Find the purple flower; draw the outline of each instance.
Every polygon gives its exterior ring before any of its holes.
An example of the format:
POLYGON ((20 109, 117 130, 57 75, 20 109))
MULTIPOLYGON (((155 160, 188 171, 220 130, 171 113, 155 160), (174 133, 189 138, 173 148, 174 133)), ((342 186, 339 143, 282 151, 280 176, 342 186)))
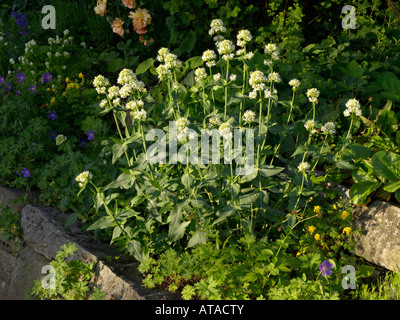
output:
POLYGON ((40 80, 41 80, 41 84, 43 84, 45 82, 50 82, 52 79, 52 75, 48 72, 44 73, 46 74, 42 74, 42 76, 40 80))
POLYGON ((84 139, 83 138, 80 142, 80 147, 84 148, 85 147, 87 146, 87 141, 84 139))
POLYGON ((35 91, 36 93, 36 85, 33 84, 29 85, 31 87, 27 89, 29 90, 27 91, 30 91, 34 93, 35 91))
POLYGON ((20 74, 19 72, 16 76, 19 83, 24 82, 27 77, 26 76, 22 71, 20 74))
POLYGON ((21 171, 21 172, 25 178, 26 178, 30 177, 30 173, 29 169, 25 168, 24 167, 21 171))
POLYGON ((333 264, 331 263, 327 260, 325 260, 319 267, 319 269, 324 277, 326 276, 330 276, 332 273, 333 264))
POLYGON ((18 90, 16 93, 16 95, 20 95, 21 91, 18 90))
POLYGON ((53 131, 51 135, 49 135, 49 138, 52 140, 56 139, 57 135, 58 137, 58 132, 57 131, 53 131))
POLYGON ((93 131, 89 130, 88 131, 86 134, 88 137, 89 142, 90 140, 94 140, 95 136, 95 133, 93 131))
POLYGON ((5 81, 4 77, 0 76, 0 84, 5 84, 5 81))
POLYGON ((6 87, 7 91, 10 92, 12 88, 12 83, 8 83, 6 87))
POLYGON ((56 111, 50 111, 49 116, 48 114, 48 118, 52 120, 53 121, 58 118, 57 117, 56 111))

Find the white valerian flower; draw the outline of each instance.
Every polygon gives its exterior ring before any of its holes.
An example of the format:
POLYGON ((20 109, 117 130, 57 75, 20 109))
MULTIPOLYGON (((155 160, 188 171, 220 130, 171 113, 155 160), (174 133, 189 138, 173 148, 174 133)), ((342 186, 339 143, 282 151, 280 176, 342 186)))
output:
POLYGON ((123 69, 120 73, 118 78, 117 81, 118 84, 123 85, 133 82, 137 80, 136 74, 130 69, 123 69))
POLYGON ((243 47, 249 42, 252 40, 252 36, 249 30, 240 30, 237 36, 237 45, 241 47, 243 47))
POLYGON ((103 99, 100 103, 101 104, 99 104, 101 108, 103 108, 108 104, 108 100, 107 99, 103 99))
POLYGON ((95 87, 98 94, 105 94, 106 92, 106 87, 110 85, 110 83, 108 79, 102 75, 97 75, 99 76, 96 76, 93 82, 94 87, 95 87))
POLYGON ((200 82, 205 79, 207 78, 207 74, 205 69, 201 67, 202 68, 199 68, 195 69, 195 80, 196 82, 200 82))
POLYGON ((221 125, 221 121, 219 116, 212 116, 209 120, 209 128, 211 128, 216 127, 221 125))
POLYGON ((213 76, 213 77, 215 81, 219 81, 221 79, 221 75, 222 74, 218 73, 213 76))
POLYGON ((172 74, 171 70, 164 65, 165 64, 161 64, 156 68, 156 72, 160 81, 167 79, 172 74))
POLYGON ((304 171, 309 169, 310 167, 310 165, 306 162, 301 162, 298 166, 298 171, 300 172, 304 172, 304 171))
POLYGON ((229 77, 230 81, 235 81, 237 77, 235 74, 231 74, 229 77))
POLYGON ((215 19, 211 21, 210 27, 211 27, 209 31, 209 35, 212 35, 219 32, 226 32, 226 28, 225 28, 221 19, 215 19))
POLYGON ((249 60, 251 60, 253 58, 254 54, 253 52, 250 52, 244 55, 244 59, 249 60))
POLYGON ((169 53, 164 56, 164 60, 165 66, 169 69, 171 69, 175 67, 179 67, 182 66, 182 63, 178 58, 176 54, 169 53))
POLYGON ((65 29, 63 33, 65 37, 66 36, 69 34, 69 30, 67 29, 65 29))
POLYGON ((255 118, 255 112, 250 110, 248 110, 244 112, 243 117, 244 118, 242 118, 245 123, 249 123, 254 122, 255 118))
POLYGON ((93 176, 89 171, 85 171, 81 173, 74 179, 79 183, 79 186, 81 187, 87 184, 93 177, 93 176))
POLYGON ((9 61, 10 64, 15 64, 15 61, 12 57, 9 61))
POLYGON ((147 114, 145 110, 144 109, 140 109, 140 110, 135 111, 132 113, 131 113, 134 119, 138 121, 143 121, 147 118, 147 114))
POLYGON ((274 44, 269 44, 265 46, 265 53, 270 55, 273 61, 274 60, 279 60, 279 51, 278 47, 274 44))
POLYGON ((144 106, 144 102, 141 100, 136 101, 132 100, 133 101, 129 101, 126 105, 126 109, 131 110, 137 110, 139 107, 143 107, 144 106))
POLYGON ((328 122, 326 123, 321 127, 321 131, 325 133, 327 133, 333 135, 336 133, 336 127, 334 123, 332 122, 328 122))
POLYGON ((191 122, 187 119, 188 118, 183 117, 179 118, 176 122, 176 123, 178 131, 179 132, 187 129, 190 123, 191 122))
POLYGON ((64 135, 60 134, 61 135, 57 135, 56 140, 56 145, 60 145, 66 141, 67 139, 64 135))
POLYGON ((309 101, 313 103, 317 103, 320 92, 319 90, 315 88, 312 88, 307 91, 306 95, 309 101))
POLYGON ((169 49, 167 48, 163 47, 159 49, 158 52, 157 60, 160 62, 164 62, 164 59, 166 55, 170 53, 169 49))
POLYGON ((356 99, 349 99, 346 104, 346 109, 344 112, 344 116, 347 117, 351 115, 351 114, 355 114, 356 116, 360 116, 362 115, 361 106, 358 100, 356 99))
POLYGON ((272 72, 270 73, 269 73, 268 77, 268 81, 271 82, 280 82, 281 80, 280 75, 276 72, 272 72))
POLYGON ((257 97, 257 90, 254 89, 253 91, 249 92, 249 98, 252 99, 256 99, 257 97))
POLYGON ((291 86, 293 91, 297 90, 297 89, 300 85, 300 81, 297 79, 293 79, 289 81, 289 85, 291 86))
POLYGON ((111 100, 119 96, 119 88, 116 86, 112 86, 108 88, 108 98, 111 100))
MULTIPOLYGON (((214 51, 209 49, 209 50, 204 51, 202 55, 202 60, 207 63, 210 63, 215 65, 215 61, 217 58, 217 57, 214 51)), ((210 66, 208 65, 207 65, 208 67, 210 66)))
POLYGON ((218 130, 219 134, 225 139, 231 139, 233 135, 232 132, 232 126, 227 122, 221 124, 218 130))
MULTIPOLYGON (((219 54, 228 57, 233 57, 233 52, 235 51, 235 47, 232 41, 225 39, 218 43, 218 50, 219 54)), ((229 59, 224 59, 227 60, 229 59)))
POLYGON ((265 81, 266 83, 267 79, 263 73, 262 71, 257 70, 250 73, 249 82, 250 86, 252 86, 253 90, 263 90, 265 86, 265 81))
POLYGON ((307 120, 305 124, 304 123, 304 128, 305 126, 306 130, 311 131, 314 129, 316 124, 314 120, 307 120))
POLYGON ((266 99, 270 99, 272 97, 272 93, 268 88, 264 90, 264 96, 266 99))

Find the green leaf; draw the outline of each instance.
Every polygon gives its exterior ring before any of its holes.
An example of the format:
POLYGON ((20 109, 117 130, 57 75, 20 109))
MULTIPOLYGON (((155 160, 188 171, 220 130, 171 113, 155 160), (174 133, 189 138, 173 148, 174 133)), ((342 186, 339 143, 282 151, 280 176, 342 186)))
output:
POLYGON ((108 71, 112 72, 116 72, 124 68, 125 64, 125 60, 121 59, 122 58, 118 58, 113 60, 108 64, 108 71))
POLYGON ((390 192, 396 192, 399 188, 400 190, 400 180, 396 181, 390 181, 386 183, 385 184, 383 188, 385 191, 390 192))
POLYGON ((143 260, 143 255, 141 245, 137 240, 132 240, 128 242, 127 247, 128 250, 139 262, 143 260))
POLYGON ((182 177, 182 183, 185 187, 188 192, 191 192, 191 188, 194 181, 195 180, 192 175, 188 174, 184 174, 182 177))
POLYGON ((173 211, 171 212, 170 217, 171 223, 170 221, 168 235, 171 241, 177 241, 181 239, 184 235, 186 227, 190 224, 190 221, 186 221, 182 222, 182 213, 180 208, 175 207, 173 211))
POLYGON ((177 49, 172 52, 178 55, 178 56, 185 52, 188 53, 190 53, 193 49, 196 42, 196 32, 193 31, 192 30, 182 42, 178 49, 177 49))
POLYGON ((237 212, 237 209, 234 207, 230 205, 226 205, 222 210, 218 211, 216 215, 217 215, 218 218, 213 222, 213 225, 215 225, 226 220, 227 218, 231 216, 237 212))
POLYGON ((376 174, 387 180, 400 180, 400 158, 397 154, 390 152, 383 151, 379 151, 375 153, 371 160, 371 163, 376 174))
POLYGON ((354 143, 350 143, 344 151, 342 156, 342 160, 351 160, 364 159, 369 157, 371 153, 371 151, 366 147, 360 144, 354 143))
POLYGON ((128 189, 132 187, 134 183, 135 179, 131 174, 121 173, 116 180, 107 185, 104 189, 105 190, 107 190, 113 188, 128 189))
POLYGON ((152 58, 150 58, 145 61, 139 64, 137 68, 136 69, 135 73, 138 75, 139 74, 141 74, 145 72, 154 64, 155 60, 152 58))
POLYGON ((284 170, 286 168, 282 167, 277 167, 269 165, 264 165, 259 169, 261 174, 265 177, 270 177, 278 174, 284 170))
POLYGON ((112 158, 112 164, 114 164, 116 160, 118 160, 127 150, 127 144, 123 143, 121 144, 115 144, 112 148, 113 157, 112 158))
POLYGON ((187 246, 188 248, 196 245, 202 243, 202 244, 206 244, 207 242, 207 237, 205 232, 200 230, 197 230, 194 234, 192 238, 189 241, 187 246))
POLYGON ((349 194, 351 200, 353 204, 360 205, 364 204, 366 200, 369 195, 370 194, 382 185, 382 183, 374 181, 362 181, 360 182, 355 184, 351 186, 349 194))
POLYGON ((103 229, 111 227, 114 223, 114 219, 113 219, 109 216, 104 216, 98 220, 90 226, 89 226, 87 230, 90 230, 103 229))

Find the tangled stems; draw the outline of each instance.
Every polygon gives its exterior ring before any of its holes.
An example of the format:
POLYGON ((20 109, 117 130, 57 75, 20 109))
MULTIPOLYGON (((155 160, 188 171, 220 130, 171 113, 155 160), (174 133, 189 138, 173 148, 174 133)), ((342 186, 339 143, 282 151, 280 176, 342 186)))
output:
POLYGON ((227 121, 226 117, 227 115, 227 105, 228 91, 228 87, 229 69, 229 58, 227 61, 226 75, 225 84, 225 96, 224 113, 224 121, 227 121))

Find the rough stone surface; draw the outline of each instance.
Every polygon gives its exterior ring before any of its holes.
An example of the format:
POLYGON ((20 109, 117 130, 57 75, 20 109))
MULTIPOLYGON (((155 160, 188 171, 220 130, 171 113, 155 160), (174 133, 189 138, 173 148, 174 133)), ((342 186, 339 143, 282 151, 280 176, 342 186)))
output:
POLYGON ((400 208, 393 204, 380 201, 373 201, 370 205, 356 208, 353 212, 353 227, 363 229, 364 233, 356 238, 355 254, 375 264, 386 268, 390 270, 394 270, 400 268, 400 208))
POLYGON ((43 276, 42 271, 43 266, 48 265, 62 245, 73 242, 78 249, 71 260, 80 259, 85 262, 94 263, 95 269, 95 275, 90 285, 101 289, 106 294, 104 299, 115 300, 180 299, 180 295, 161 290, 148 290, 142 287, 142 280, 137 269, 138 263, 133 258, 119 254, 115 247, 95 241, 89 232, 82 231, 82 225, 78 222, 66 230, 64 226, 68 215, 63 214, 56 208, 43 207, 32 205, 16 205, 12 202, 22 194, 18 191, 0 186, 0 202, 4 201, 21 215, 21 222, 22 236, 17 245, 13 242, 7 241, 0 236, 0 300, 11 299, 16 300, 28 298, 26 291, 32 287, 33 281, 39 279, 43 276), (119 256, 118 263, 110 262, 108 258, 119 256))

